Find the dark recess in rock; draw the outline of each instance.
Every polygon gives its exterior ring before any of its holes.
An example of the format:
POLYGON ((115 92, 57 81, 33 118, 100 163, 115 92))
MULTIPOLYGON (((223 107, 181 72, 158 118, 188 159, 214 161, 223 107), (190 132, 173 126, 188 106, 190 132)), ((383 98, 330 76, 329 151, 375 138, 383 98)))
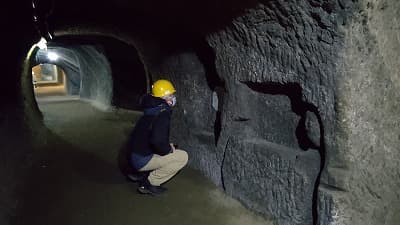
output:
POLYGON ((221 128, 221 117, 223 106, 224 95, 226 91, 225 83, 219 75, 216 70, 215 65, 215 54, 213 50, 204 39, 196 40, 195 50, 196 54, 203 65, 205 70, 205 75, 207 83, 209 87, 216 95, 218 103, 215 121, 214 124, 214 129, 215 147, 217 144, 220 136, 221 128))
POLYGON ((122 108, 130 109, 141 110, 140 101, 140 97, 147 92, 147 82, 144 67, 135 48, 124 43, 108 40, 104 47, 106 55, 111 65, 114 86, 113 90, 113 100, 112 104, 122 108))
POLYGON ((288 96, 291 101, 291 107, 292 111, 298 115, 303 116, 307 110, 310 111, 316 111, 316 107, 311 104, 302 101, 302 90, 301 86, 297 83, 292 83, 282 84, 271 82, 267 83, 267 82, 260 83, 252 82, 242 82, 254 91, 266 94, 276 95, 281 94, 288 96))
MULTIPOLYGON (((296 129, 296 135, 299 146, 302 150, 314 149, 319 151, 320 157, 320 169, 314 186, 313 197, 313 205, 312 209, 313 219, 313 223, 317 225, 318 217, 318 188, 322 171, 325 165, 325 154, 324 131, 322 121, 317 107, 302 100, 302 89, 300 85, 296 83, 281 84, 269 82, 271 83, 242 82, 244 83, 253 90, 261 93, 274 95, 281 94, 288 96, 290 99, 292 111, 301 116, 296 129), (312 126, 306 124, 306 120, 309 120, 310 113, 317 118, 317 123, 312 126), (318 133, 319 143, 315 143, 318 141, 313 137, 309 136, 313 133, 318 133)), ((243 118, 238 118, 239 121, 243 121, 243 118)))

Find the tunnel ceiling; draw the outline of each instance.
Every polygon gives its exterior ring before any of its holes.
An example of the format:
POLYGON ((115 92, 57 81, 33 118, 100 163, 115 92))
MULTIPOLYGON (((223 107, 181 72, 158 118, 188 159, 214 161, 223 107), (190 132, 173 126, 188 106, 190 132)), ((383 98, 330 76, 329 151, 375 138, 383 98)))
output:
POLYGON ((67 26, 72 24, 77 25, 88 26, 92 25, 97 26, 100 24, 104 26, 115 26, 119 29, 126 30, 138 29, 149 30, 154 30, 160 28, 177 31, 184 30, 197 33, 202 31, 202 33, 217 29, 222 28, 234 18, 242 14, 246 8, 254 7, 258 1, 223 0, 215 1, 210 0, 200 1, 186 1, 182 0, 162 1, 158 0, 148 1, 130 1, 126 0, 110 1, 93 1, 95 0, 83 1, 74 0, 68 1, 56 1, 46 0, 37 2, 37 11, 40 19, 48 19, 50 29, 67 26))

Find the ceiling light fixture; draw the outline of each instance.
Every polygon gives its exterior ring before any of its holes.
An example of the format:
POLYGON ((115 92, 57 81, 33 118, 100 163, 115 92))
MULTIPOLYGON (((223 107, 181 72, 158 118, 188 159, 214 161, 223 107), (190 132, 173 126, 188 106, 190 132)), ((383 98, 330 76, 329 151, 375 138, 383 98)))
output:
POLYGON ((42 37, 38 43, 35 45, 41 49, 47 49, 47 41, 42 37))

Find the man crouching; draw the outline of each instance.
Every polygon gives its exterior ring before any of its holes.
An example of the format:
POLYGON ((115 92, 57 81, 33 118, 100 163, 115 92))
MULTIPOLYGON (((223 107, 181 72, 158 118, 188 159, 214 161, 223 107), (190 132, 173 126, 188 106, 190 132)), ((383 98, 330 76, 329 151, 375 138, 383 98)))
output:
POLYGON ((188 161, 188 154, 184 151, 175 148, 174 144, 170 143, 169 138, 171 116, 172 112, 172 108, 176 103, 176 98, 174 94, 176 91, 171 82, 164 80, 158 80, 152 86, 152 93, 144 96, 141 103, 144 110, 144 114, 137 122, 131 134, 129 145, 130 151, 129 163, 136 171, 143 172, 147 175, 140 177, 138 191, 143 194, 159 195, 168 190, 160 185, 170 179, 184 167, 188 161))

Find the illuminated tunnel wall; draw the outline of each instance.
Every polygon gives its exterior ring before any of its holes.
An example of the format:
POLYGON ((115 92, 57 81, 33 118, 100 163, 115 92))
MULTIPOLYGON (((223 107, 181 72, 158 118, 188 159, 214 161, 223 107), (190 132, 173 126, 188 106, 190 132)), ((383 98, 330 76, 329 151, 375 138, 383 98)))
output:
POLYGON ((104 54, 93 46, 85 45, 87 46, 80 45, 82 46, 56 47, 50 47, 46 50, 38 50, 35 61, 38 63, 51 63, 59 66, 64 69, 67 75, 67 93, 70 95, 78 95, 82 98, 90 99, 108 108, 111 104, 112 93, 113 83, 112 85, 111 69, 108 61, 104 54), (55 53, 60 56, 58 59, 53 61, 49 60, 47 54, 49 52, 55 53))
POLYGON ((35 63, 51 63, 59 66, 64 69, 67 76, 67 94, 72 95, 78 95, 84 99, 89 99, 106 108, 111 106, 120 107, 131 109, 139 109, 139 102, 140 96, 147 92, 147 80, 144 68, 134 47, 120 41, 104 37, 67 37, 63 36, 52 41, 47 48, 38 50, 35 57, 35 63), (55 53, 60 57, 56 60, 51 60, 47 57, 49 52, 55 53))
MULTIPOLYGON (((178 0, 135 2, 125 0, 108 2, 68 0, 46 5, 44 0, 38 12, 55 39, 65 35, 107 35, 134 46, 149 82, 159 78, 168 78, 177 86, 178 104, 174 111, 172 139, 189 152, 191 166, 200 170, 215 183, 250 208, 266 216, 275 218, 280 225, 343 224, 350 225, 398 225, 400 206, 400 154, 398 150, 400 129, 400 86, 398 60, 400 52, 400 42, 398 37, 400 1, 394 0, 326 0, 182 1, 178 0)), ((8 58, 6 83, 14 84, 1 89, 0 138, 7 137, 0 152, 2 187, 0 202, 3 224, 8 224, 6 218, 13 214, 29 163, 32 143, 36 144, 34 135, 40 135, 40 122, 36 122, 32 109, 35 105, 24 84, 29 84, 27 68, 23 61, 31 46, 41 38, 32 22, 32 6, 10 2, 7 19, 18 21, 16 25, 10 23, 4 28, 8 45, 2 51, 8 58)), ((109 83, 97 84, 96 78, 92 78, 93 87, 82 91, 87 96, 109 101, 109 88, 103 94, 96 92, 96 88, 109 83)), ((98 50, 99 62, 91 61, 95 66, 110 54, 107 49, 98 50)), ((87 60, 91 60, 90 52, 95 50, 80 49, 80 54, 87 60)), ((42 36, 49 36, 42 24, 40 32, 42 36)), ((112 96, 112 101, 129 102, 112 96)), ((130 74, 127 68, 116 74, 130 74)), ((112 72, 113 60, 108 59, 112 72)))

